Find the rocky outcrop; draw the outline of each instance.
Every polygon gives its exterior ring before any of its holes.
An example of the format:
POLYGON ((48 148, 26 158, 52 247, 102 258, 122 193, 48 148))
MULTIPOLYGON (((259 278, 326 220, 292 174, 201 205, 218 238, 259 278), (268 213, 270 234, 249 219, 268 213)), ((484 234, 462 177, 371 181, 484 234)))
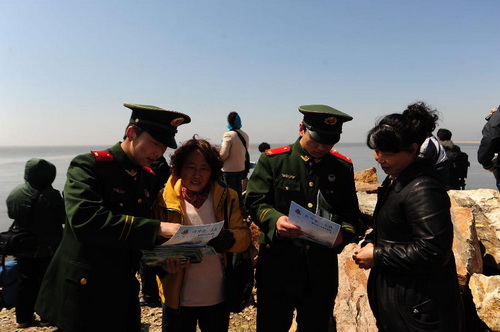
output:
POLYGON ((377 188, 381 185, 379 184, 375 167, 359 171, 354 174, 355 183, 357 192, 362 192, 373 193, 377 191, 377 188))
POLYGON ((493 276, 489 277, 479 274, 474 274, 470 279, 469 285, 478 314, 482 321, 486 323, 491 330, 495 331, 500 331, 500 276, 493 276))

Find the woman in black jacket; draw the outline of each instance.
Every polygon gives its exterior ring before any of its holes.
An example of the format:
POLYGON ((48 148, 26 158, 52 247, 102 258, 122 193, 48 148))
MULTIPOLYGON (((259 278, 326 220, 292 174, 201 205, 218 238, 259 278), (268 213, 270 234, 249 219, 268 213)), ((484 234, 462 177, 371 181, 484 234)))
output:
POLYGON ((377 205, 375 210, 372 237, 364 247, 354 253, 353 258, 361 268, 371 269, 368 285, 369 300, 380 331, 452 331, 459 332, 465 329, 463 308, 459 292, 454 256, 452 251, 453 229, 450 213, 450 200, 438 177, 435 167, 426 159, 418 158, 420 148, 426 137, 428 132, 432 132, 438 119, 436 112, 420 102, 409 106, 402 114, 392 114, 383 118, 367 135, 367 145, 374 150, 375 159, 388 176, 379 190, 377 205))

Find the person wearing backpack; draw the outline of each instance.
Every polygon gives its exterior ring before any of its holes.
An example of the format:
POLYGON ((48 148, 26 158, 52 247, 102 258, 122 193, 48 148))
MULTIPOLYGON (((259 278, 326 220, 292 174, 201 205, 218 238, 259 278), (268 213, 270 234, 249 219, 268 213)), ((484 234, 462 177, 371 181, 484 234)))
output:
POLYGON ((492 109, 486 118, 487 122, 483 128, 481 141, 477 155, 478 162, 483 166, 483 168, 493 173, 495 177, 498 190, 500 191, 500 175, 498 170, 500 167, 500 161, 498 157, 494 157, 500 152, 500 116, 499 107, 498 107, 492 109))
POLYGON ((237 112, 230 112, 227 118, 228 126, 227 124, 228 131, 224 133, 220 151, 220 155, 223 162, 223 179, 227 186, 235 190, 238 194, 241 202, 242 197, 242 180, 246 178, 248 174, 249 166, 250 162, 248 154, 249 142, 249 138, 248 134, 241 130, 242 124, 240 116, 237 112))
POLYGON ((462 152, 459 146, 453 143, 451 139, 452 135, 452 131, 442 128, 437 131, 437 137, 445 150, 448 161, 446 166, 448 175, 446 190, 465 190, 465 179, 467 178, 468 168, 470 164, 468 160, 468 155, 464 152, 462 152))

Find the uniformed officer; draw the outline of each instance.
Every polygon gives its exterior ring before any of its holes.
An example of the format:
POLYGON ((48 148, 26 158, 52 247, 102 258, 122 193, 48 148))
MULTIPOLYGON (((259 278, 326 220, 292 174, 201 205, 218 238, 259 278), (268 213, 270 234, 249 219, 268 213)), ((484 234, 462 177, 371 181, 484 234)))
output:
POLYGON ((140 331, 139 285, 135 275, 139 265, 140 249, 151 249, 160 236, 170 236, 178 229, 178 225, 149 218, 154 198, 155 174, 148 166, 163 155, 167 147, 176 148, 175 134, 179 125, 190 122, 190 116, 151 105, 123 104, 133 111, 122 141, 104 151, 95 151, 75 157, 70 164, 64 191, 64 195, 67 217, 63 239, 45 276, 37 303, 36 311, 63 331, 140 331))
POLYGON ((343 123, 352 120, 351 116, 326 105, 307 105, 299 107, 299 111, 304 115, 299 127, 300 136, 294 144, 268 150, 262 153, 249 181, 246 194, 246 207, 253 220, 261 229, 259 256, 256 273, 258 306, 257 311, 257 331, 261 332, 268 331, 277 332, 289 330, 292 321, 293 311, 298 310, 296 319, 299 331, 327 331, 332 313, 338 285, 337 253, 348 243, 354 240, 359 219, 359 211, 354 182, 353 166, 350 160, 331 149, 340 139, 343 123), (288 221, 288 214, 291 200, 312 211, 316 212, 319 191, 329 205, 333 220, 342 226, 341 231, 332 249, 299 237, 303 234, 302 230, 288 221))

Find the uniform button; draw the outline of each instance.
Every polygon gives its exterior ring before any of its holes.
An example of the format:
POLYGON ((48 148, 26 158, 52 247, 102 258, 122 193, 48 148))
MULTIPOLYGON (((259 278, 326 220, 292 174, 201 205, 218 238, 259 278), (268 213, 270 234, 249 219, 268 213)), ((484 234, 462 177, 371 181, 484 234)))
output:
POLYGON ((266 248, 269 249, 270 249, 270 244, 266 244, 266 248))
POLYGON ((285 190, 289 190, 289 187, 287 186, 285 186, 285 190))
POLYGON ((120 202, 119 204, 121 208, 122 206, 123 208, 124 204, 120 202))
POLYGON ((81 286, 82 285, 86 285, 87 283, 87 279, 85 278, 81 278, 80 281, 81 286))
POLYGON ((314 187, 314 182, 309 182, 309 186, 312 187, 314 187))
POLYGON ((142 198, 140 198, 137 200, 138 204, 141 204, 142 202, 142 198))
POLYGON ((313 206, 313 203, 309 203, 306 205, 310 208, 314 207, 313 206))
POLYGON ((306 250, 309 250, 310 249, 310 245, 306 245, 306 250))

